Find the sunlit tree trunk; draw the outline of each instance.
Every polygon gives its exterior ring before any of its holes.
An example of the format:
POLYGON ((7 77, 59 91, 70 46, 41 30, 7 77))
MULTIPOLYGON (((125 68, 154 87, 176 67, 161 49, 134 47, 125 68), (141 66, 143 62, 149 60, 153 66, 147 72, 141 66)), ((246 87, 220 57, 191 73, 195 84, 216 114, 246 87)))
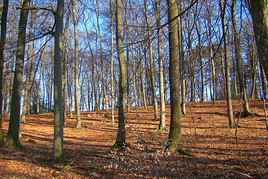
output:
POLYGON ((237 71, 239 84, 240 94, 240 98, 244 99, 243 100, 243 116, 247 116, 250 114, 249 103, 248 104, 247 90, 245 86, 244 79, 244 72, 242 58, 241 54, 240 39, 239 33, 237 32, 236 23, 236 4, 237 0, 233 0, 232 3, 232 19, 233 33, 235 49, 236 67, 237 71))
POLYGON ((113 5, 113 1, 111 0, 109 1, 110 5, 110 12, 111 16, 110 23, 111 39, 111 55, 110 60, 111 82, 111 120, 113 125, 115 121, 115 117, 114 110, 115 106, 114 83, 114 60, 113 56, 114 50, 114 30, 113 25, 114 25, 113 21, 114 23, 113 5))
POLYGON ((119 63, 119 69, 120 67, 119 74, 119 92, 118 109, 119 107, 118 113, 119 117, 118 124, 118 128, 115 146, 119 148, 123 148, 126 144, 125 139, 126 138, 125 125, 126 120, 125 119, 126 97, 126 66, 124 56, 123 42, 122 31, 122 0, 116 0, 116 36, 117 52, 119 63))
POLYGON ((68 31, 69 25, 69 20, 71 12, 70 8, 69 7, 68 12, 66 19, 64 30, 64 46, 62 68, 62 78, 63 100, 63 116, 64 124, 66 123, 67 113, 66 106, 67 108, 66 101, 66 92, 67 76, 66 72, 67 68, 67 60, 68 60, 67 56, 68 43, 67 43, 69 40, 69 29, 68 31))
POLYGON ((11 103, 10 114, 10 121, 8 131, 8 135, 6 143, 6 147, 7 146, 11 148, 20 148, 21 146, 20 142, 19 142, 20 120, 20 113, 21 105, 20 105, 23 86, 23 67, 25 52, 26 35, 26 31, 28 15, 29 10, 26 8, 30 5, 30 0, 23 0, 22 3, 22 8, 20 14, 18 33, 17 47, 16 56, 16 63, 14 77, 11 103))
MULTIPOLYGON (((182 114, 186 115, 186 76, 186 65, 184 47, 184 36, 183 32, 184 30, 184 26, 183 17, 180 17, 179 22, 179 32, 178 32, 180 42, 179 40, 179 42, 180 52, 179 50, 180 62, 181 68, 180 66, 181 72, 181 107, 182 114)), ((183 1, 180 1, 179 6, 178 8, 181 13, 183 9, 183 1)))
POLYGON ((144 12, 146 24, 147 30, 148 30, 147 35, 148 42, 149 48, 150 67, 150 74, 151 90, 152 98, 154 113, 154 120, 157 120, 158 118, 158 106, 156 93, 155 80, 155 66, 153 54, 153 46, 151 38, 151 30, 150 25, 148 19, 147 9, 147 5, 146 0, 144 0, 144 6, 145 12, 144 12))
POLYGON ((226 28, 225 18, 226 4, 226 0, 223 4, 222 1, 223 0, 220 0, 220 1, 221 19, 223 35, 224 49, 224 58, 225 70, 226 92, 227 108, 228 112, 229 126, 231 128, 235 127, 235 123, 233 114, 232 99, 231 93, 230 76, 230 60, 227 54, 227 46, 226 33, 227 29, 226 28))
POLYGON ((200 65, 200 72, 201 84, 200 97, 200 101, 203 102, 204 102, 205 98, 205 86, 204 71, 204 67, 202 57, 202 48, 201 35, 202 35, 200 31, 201 30, 201 26, 199 20, 196 20, 195 22, 196 30, 198 38, 198 49, 196 49, 198 52, 198 58, 200 65))
POLYGON ((178 9, 177 5, 176 0, 169 0, 167 1, 168 5, 168 10, 169 32, 169 70, 170 92, 170 109, 171 107, 170 129, 169 133, 168 140, 167 150, 173 152, 177 151, 180 147, 181 137, 181 116, 180 95, 180 85, 179 54, 178 55, 179 50, 178 43, 179 45, 178 38, 178 23, 176 19, 174 21, 174 19, 178 14, 178 9))
POLYGON ((160 100, 160 121, 158 129, 160 130, 164 130, 166 128, 166 124, 165 105, 165 93, 164 76, 164 72, 163 61, 162 54, 163 56, 162 49, 162 32, 160 18, 160 1, 158 0, 154 0, 155 6, 155 16, 156 18, 158 31, 157 32, 157 40, 158 46, 157 50, 159 67, 159 82, 160 100))
MULTIPOLYGON (((29 114, 30 110, 30 96, 31 90, 30 92, 31 86, 31 74, 34 55, 34 42, 30 42, 32 43, 28 43, 27 54, 26 69, 26 75, 25 73, 26 78, 24 86, 24 96, 22 110, 21 122, 26 122, 26 115, 29 114)), ((30 13, 31 15, 30 19, 29 32, 31 35, 33 28, 33 17, 34 13, 30 13)), ((30 39, 32 38, 30 34, 28 38, 30 39)))
POLYGON ((63 42, 63 28, 64 6, 64 0, 58 0, 57 9, 55 19, 56 24, 55 29, 55 37, 54 58, 54 110, 54 141, 53 146, 54 150, 53 155, 54 153, 54 160, 58 162, 59 161, 63 161, 64 159, 63 138, 63 116, 62 95, 62 70, 63 50, 64 47, 63 42))
POLYGON ((2 129, 3 111, 3 77, 4 61, 4 53, 6 38, 7 21, 8 7, 9 1, 7 0, 3 0, 2 14, 1 21, 1 27, 0 52, 0 147, 3 143, 3 133, 2 129))
POLYGON ((78 40, 78 32, 77 27, 78 23, 77 18, 76 5, 74 1, 75 0, 71 0, 72 6, 73 23, 74 29, 74 62, 75 80, 75 104, 76 122, 76 128, 80 128, 82 127, 81 123, 80 114, 80 104, 79 89, 79 57, 78 40))
POLYGON ((94 3, 96 13, 97 27, 98 41, 100 53, 101 71, 101 93, 99 94, 102 94, 102 108, 106 110, 107 112, 108 108, 108 102, 107 93, 106 84, 105 73, 105 69, 103 53, 102 38, 100 26, 100 20, 99 5, 99 1, 97 0, 95 0, 94 3))

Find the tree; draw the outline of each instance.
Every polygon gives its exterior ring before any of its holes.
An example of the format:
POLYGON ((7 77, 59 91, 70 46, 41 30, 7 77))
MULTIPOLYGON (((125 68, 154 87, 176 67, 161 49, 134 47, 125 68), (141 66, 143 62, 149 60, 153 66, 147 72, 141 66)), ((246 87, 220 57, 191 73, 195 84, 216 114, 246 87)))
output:
POLYGON ((116 34, 117 54, 119 62, 119 69, 120 67, 119 74, 119 92, 118 109, 118 113, 119 117, 118 126, 117 136, 116 140, 115 147, 121 148, 125 146, 126 145, 125 140, 125 135, 126 137, 125 130, 125 118, 126 98, 126 66, 124 56, 123 42, 122 31, 122 0, 116 0, 116 34))
POLYGON ((78 34, 77 25, 78 23, 77 18, 76 5, 74 1, 75 0, 71 0, 72 8, 73 21, 74 31, 74 47, 75 45, 74 54, 75 52, 74 56, 75 80, 75 103, 76 121, 76 128, 80 128, 82 127, 81 123, 80 114, 80 100, 78 86, 79 88, 79 74, 78 76, 79 70, 79 59, 78 38, 78 34))
POLYGON ((112 0, 109 1, 110 15, 110 23, 111 39, 111 51, 110 64, 111 86, 111 120, 113 125, 115 120, 115 117, 114 112, 115 104, 114 99, 115 101, 114 86, 114 60, 113 56, 114 50, 114 21, 113 4, 112 0))
MULTIPOLYGON (((33 69, 34 46, 34 42, 30 42, 32 43, 28 43, 27 53, 27 57, 25 75, 24 93, 23 106, 22 111, 21 122, 25 123, 26 121, 26 115, 30 113, 30 96, 31 88, 32 84, 31 79, 33 69)), ((34 13, 30 13, 30 15, 29 34, 30 34, 28 38, 29 40, 33 37, 31 37, 33 25, 34 17, 33 19, 34 13)))
POLYGON ((54 150, 53 155, 54 155, 54 159, 57 163, 64 160, 63 137, 63 121, 64 123, 63 116, 62 95, 62 61, 64 57, 63 56, 63 28, 64 6, 64 0, 58 0, 56 13, 55 20, 56 25, 55 26, 55 36, 54 57, 54 69, 58 69, 54 71, 54 141, 53 146, 54 150))
POLYGON ((153 46, 151 38, 152 33, 151 30, 148 18, 147 5, 147 4, 146 0, 144 0, 144 7, 145 11, 144 13, 146 24, 147 29, 147 34, 149 50, 150 66, 150 72, 151 90, 152 98, 154 110, 154 120, 157 120, 158 118, 158 106, 156 93, 155 80, 155 66, 153 54, 153 46))
POLYGON ((232 101, 231 93, 230 76, 230 60, 227 54, 227 43, 226 34, 227 30, 225 22, 226 1, 226 0, 223 2, 220 0, 220 3, 221 21, 223 35, 224 51, 224 56, 225 72, 225 76, 226 94, 227 106, 229 123, 229 127, 231 128, 235 127, 235 123, 233 114, 232 101))
POLYGON ((162 32, 160 18, 160 1, 158 0, 154 0, 155 6, 155 14, 157 25, 158 30, 157 33, 157 40, 158 46, 157 50, 159 67, 159 75, 160 101, 160 121, 158 129, 161 130, 162 130, 166 128, 165 109, 165 93, 164 76, 164 72, 163 61, 162 54, 163 56, 162 49, 162 32))
POLYGON ((3 133, 2 129, 3 111, 3 78, 4 60, 4 53, 6 38, 7 21, 8 7, 9 2, 8 0, 4 0, 3 3, 2 12, 1 23, 1 27, 0 52, 0 147, 3 143, 3 133))
POLYGON ((258 56, 262 65, 264 69, 266 78, 268 79, 268 55, 267 57, 268 51, 268 26, 267 7, 267 0, 257 0, 259 1, 253 0, 248 0, 249 10, 252 18, 253 26, 255 37, 257 48, 258 56))
POLYGON ((21 105, 20 105, 22 93, 23 83, 23 68, 25 52, 26 34, 27 21, 28 17, 29 9, 26 9, 29 7, 30 1, 31 0, 23 0, 22 3, 22 7, 21 9, 19 22, 18 33, 17 47, 16 56, 16 61, 14 77, 13 83, 10 113, 10 121, 8 131, 8 135, 7 140, 5 145, 8 147, 17 149, 21 148, 21 145, 19 141, 20 121, 20 113, 21 105))
POLYGON ((240 42, 240 38, 236 25, 237 25, 236 20, 236 4, 237 0, 233 0, 232 3, 231 10, 232 8, 232 20, 233 34, 235 50, 236 69, 237 71, 239 84, 240 94, 240 98, 243 99, 243 109, 242 116, 246 116, 245 117, 251 114, 250 112, 247 94, 247 91, 245 85, 243 64, 242 60, 240 42))
POLYGON ((168 10, 169 32, 169 70, 170 92, 170 106, 171 110, 170 129, 169 133, 168 140, 167 150, 174 152, 180 149, 181 133, 181 120, 180 87, 180 73, 179 66, 180 68, 179 59, 179 53, 178 55, 179 50, 178 43, 179 45, 178 32, 178 23, 176 19, 178 15, 178 9, 176 0, 169 0, 167 1, 168 5, 168 10))

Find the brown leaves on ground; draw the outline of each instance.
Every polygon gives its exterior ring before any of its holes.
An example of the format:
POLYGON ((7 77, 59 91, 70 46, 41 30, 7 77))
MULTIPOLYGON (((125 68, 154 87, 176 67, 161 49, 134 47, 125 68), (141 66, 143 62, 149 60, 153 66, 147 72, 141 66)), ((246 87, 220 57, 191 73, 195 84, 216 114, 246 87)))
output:
MULTIPOLYGON (((153 116, 152 107, 145 111, 140 108, 131 110, 127 115, 127 142, 131 145, 123 151, 112 150, 116 135, 117 125, 112 125, 108 114, 101 112, 98 114, 94 112, 82 112, 81 117, 84 128, 80 129, 75 129, 75 118, 68 118, 64 131, 65 141, 64 145, 66 162, 63 164, 54 164, 52 160, 53 122, 53 118, 52 114, 29 115, 26 119, 26 123, 21 125, 21 129, 22 135, 21 142, 24 148, 20 151, 11 150, 4 148, 0 148, 0 176, 4 178, 161 178, 202 178, 207 177, 219 178, 217 177, 226 178, 232 177, 241 178, 268 178, 268 134, 265 129, 264 116, 260 117, 253 116, 248 118, 240 118, 237 136, 237 141, 235 135, 235 129, 228 128, 226 105, 224 101, 219 101, 214 104, 210 103, 192 103, 187 106, 188 114, 183 117, 182 124, 183 141, 182 145, 184 150, 191 150, 191 155, 172 154, 163 152, 167 138, 168 132, 166 131, 161 133, 157 132, 158 121, 153 121, 153 116)), ((263 115, 262 103, 259 101, 251 101, 251 108, 253 112, 263 115)), ((234 109, 239 112, 240 104, 236 100, 234 109)), ((4 125, 5 133, 9 122, 5 120, 4 125)), ((167 115, 170 109, 167 106, 167 115)))

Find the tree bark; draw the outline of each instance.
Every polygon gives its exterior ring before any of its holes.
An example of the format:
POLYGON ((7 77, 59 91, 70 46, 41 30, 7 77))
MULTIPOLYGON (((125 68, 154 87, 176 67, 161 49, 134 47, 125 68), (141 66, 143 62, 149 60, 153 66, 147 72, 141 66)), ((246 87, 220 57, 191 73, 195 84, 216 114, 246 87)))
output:
POLYGON ((226 5, 226 0, 224 0, 225 2, 223 3, 222 4, 222 0, 220 0, 220 1, 221 19, 223 36, 224 48, 224 58, 225 70, 226 94, 227 108, 228 112, 229 126, 230 128, 234 128, 235 127, 235 123, 233 114, 232 101, 231 90, 230 79, 230 60, 227 54, 227 47, 226 32, 225 15, 226 5))
POLYGON ((157 120, 158 118, 158 106, 156 93, 155 80, 155 66, 153 54, 153 49, 151 37, 151 30, 150 25, 148 19, 147 9, 147 5, 146 0, 144 0, 144 4, 145 12, 144 12, 146 24, 147 30, 147 36, 149 48, 150 67, 150 74, 151 90, 152 98, 154 113, 154 120, 157 120))
POLYGON ((27 10, 27 6, 28 8, 31 0, 23 0, 22 3, 22 8, 20 14, 18 33, 17 47, 16 56, 16 63, 14 76, 13 85, 10 113, 10 121, 8 131, 8 135, 6 143, 6 147, 7 146, 11 148, 21 148, 21 145, 19 141, 20 121, 20 113, 21 105, 20 105, 23 86, 23 68, 25 52, 26 35, 26 31, 28 15, 29 10, 27 10))
POLYGON ((63 116, 62 95, 62 71, 63 49, 64 48, 63 41, 63 28, 64 6, 64 0, 58 0, 57 6, 56 17, 56 21, 55 19, 56 24, 55 35, 54 59, 54 113, 54 141, 53 145, 54 151, 54 159, 56 162, 60 162, 64 160, 63 136, 63 116))
POLYGON ((231 10, 232 8, 232 20, 233 30, 233 34, 235 49, 236 67, 237 71, 239 84, 240 94, 240 98, 244 99, 243 100, 243 116, 247 116, 250 115, 251 112, 250 112, 248 100, 247 95, 247 90, 244 83, 244 72, 242 59, 241 52, 240 41, 240 37, 236 27, 236 4, 237 0, 233 0, 232 3, 231 10))
POLYGON ((154 0, 155 6, 155 16, 156 18, 158 31, 157 32, 157 42, 158 46, 157 50, 159 67, 159 78, 160 104, 160 122, 158 128, 159 130, 163 130, 166 129, 166 124, 165 105, 165 93, 164 74, 163 60, 162 56, 163 54, 162 51, 162 32, 160 18, 160 1, 158 0, 154 0))
POLYGON ((3 143, 3 133, 2 129, 3 111, 3 80, 4 62, 4 53, 6 38, 7 21, 8 7, 9 2, 8 0, 4 0, 3 3, 2 12, 1 23, 1 27, 0 52, 0 147, 3 143))
POLYGON ((125 127, 126 120, 125 119, 126 97, 126 70, 126 66, 125 62, 123 45, 122 28, 122 0, 116 0, 116 36, 117 52, 119 63, 119 69, 120 67, 119 74, 119 92, 118 109, 119 107, 118 113, 119 117, 118 126, 117 136, 116 140, 115 147, 120 148, 121 148, 125 147, 126 143, 125 138, 126 138, 125 127))
POLYGON ((111 52, 110 63, 111 79, 111 120, 113 125, 115 121, 115 116, 114 112, 115 104, 114 85, 114 61, 113 57, 114 49, 114 31, 113 27, 114 17, 112 6, 113 4, 112 0, 109 1, 110 5, 110 12, 111 16, 110 23, 111 39, 111 52))
POLYGON ((77 18, 76 5, 74 1, 75 0, 71 0, 72 8, 73 21, 74 33, 74 49, 75 47, 74 54, 75 52, 74 56, 75 80, 75 104, 76 122, 76 128, 81 128, 82 126, 80 116, 80 104, 79 89, 79 57, 78 40, 78 32, 77 27, 78 23, 77 18))
POLYGON ((268 31, 268 26, 267 7, 267 0, 248 0, 249 10, 252 18, 253 26, 257 48, 258 56, 263 67, 265 72, 266 79, 268 79, 268 31))
POLYGON ((170 105, 171 111, 170 128, 168 140, 167 150, 174 152, 180 149, 181 135, 181 116, 180 95, 180 81, 179 58, 179 53, 178 55, 179 50, 178 43, 179 45, 178 38, 178 23, 176 19, 174 21, 174 19, 178 14, 178 9, 177 5, 176 0, 169 0, 167 1, 168 5, 168 10, 169 32, 169 70, 170 92, 170 105))

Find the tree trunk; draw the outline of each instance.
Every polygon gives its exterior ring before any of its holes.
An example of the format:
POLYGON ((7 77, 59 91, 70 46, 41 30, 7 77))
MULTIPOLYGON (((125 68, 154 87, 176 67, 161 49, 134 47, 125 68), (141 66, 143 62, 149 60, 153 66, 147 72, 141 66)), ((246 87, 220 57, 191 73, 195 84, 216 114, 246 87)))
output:
POLYGON ((117 51, 119 63, 119 69, 120 67, 119 74, 119 97, 118 106, 119 110, 118 113, 119 117, 118 126, 117 136, 116 140, 115 147, 121 148, 125 147, 126 143, 125 140, 126 136, 125 129, 125 122, 126 122, 125 118, 126 98, 126 66, 124 56, 123 42, 122 31, 122 0, 116 0, 116 37, 117 51))
POLYGON ((22 8, 20 14, 19 27, 17 44, 16 59, 16 63, 14 77, 11 103, 10 116, 10 121, 8 131, 8 135, 6 143, 6 147, 7 146, 11 148, 20 148, 21 146, 20 142, 19 142, 20 120, 20 114, 21 104, 20 106, 23 83, 23 68, 25 52, 26 35, 26 31, 28 15, 29 10, 27 10, 27 6, 28 8, 31 0, 23 0, 22 3, 22 8))
MULTIPOLYGON (((31 86, 31 73, 32 69, 31 69, 34 57, 32 55, 34 54, 33 50, 34 46, 34 42, 32 42, 28 44, 27 53, 26 72, 26 77, 24 91, 24 95, 22 111, 21 122, 25 123, 26 121, 26 115, 29 114, 28 111, 30 108, 30 96, 31 90, 30 92, 31 86)), ((32 33, 33 23, 33 13, 31 13, 29 32, 31 34, 32 33)), ((32 38, 30 34, 29 37, 27 38, 31 39, 32 38)))
POLYGON ((69 20, 71 12, 70 7, 68 10, 67 18, 66 16, 66 21, 64 29, 64 46, 62 68, 62 78, 63 100, 63 116, 64 124, 66 123, 67 113, 66 106, 67 108, 66 101, 66 88, 67 80, 66 75, 67 77, 66 70, 67 62, 68 58, 67 57, 67 53, 68 43, 65 41, 69 41, 69 29, 68 31, 69 25, 69 20))
POLYGON ((150 74, 151 90, 152 98, 154 113, 154 120, 157 120, 158 118, 158 106, 156 93, 155 80, 155 66, 153 54, 153 49, 151 37, 151 30, 150 25, 148 19, 147 9, 147 5, 146 0, 144 0, 144 6, 145 12, 144 12, 146 24, 147 30, 147 34, 149 49, 150 67, 150 74))
MULTIPOLYGON (((181 68, 180 66, 181 72, 181 96, 182 94, 181 108, 182 114, 186 115, 186 76, 185 78, 186 71, 186 67, 185 63, 186 63, 185 59, 184 50, 184 44, 183 46, 184 40, 183 32, 184 30, 184 24, 183 19, 184 18, 180 17, 179 24, 179 31, 178 33, 180 41, 179 42, 180 51, 179 52, 180 60, 181 64, 180 62, 181 68)), ((179 8, 180 12, 182 12, 183 8, 183 1, 180 1, 179 8)))
POLYGON ((239 33, 237 32, 236 25, 236 4, 237 0, 233 0, 232 3, 232 16, 233 34, 234 39, 235 51, 236 65, 237 71, 239 84, 240 94, 240 98, 244 99, 243 100, 243 116, 247 116, 250 115, 249 102, 248 104, 247 91, 244 82, 244 72, 242 58, 241 54, 240 39, 239 33))
POLYGON ((162 54, 163 56, 162 49, 162 32, 160 18, 160 1, 158 0, 154 0, 155 6, 155 16, 156 18, 158 31, 157 32, 157 40, 158 46, 157 50, 158 54, 159 72, 159 78, 160 104, 160 121, 158 129, 160 130, 164 130, 166 128, 166 124, 165 105, 165 93, 164 76, 164 72, 163 61, 162 54))
POLYGON ((226 79, 225 77, 226 85, 226 97, 228 114, 229 122, 229 126, 230 128, 234 128, 235 127, 235 123, 233 114, 232 101, 231 90, 230 79, 230 60, 227 54, 227 48, 226 31, 225 16, 226 4, 226 0, 223 5, 222 0, 220 0, 220 1, 221 19, 223 36, 224 48, 224 57, 225 71, 226 79))
POLYGON ((64 57, 63 56, 63 28, 64 6, 64 0, 58 0, 56 15, 55 43, 54 54, 54 108, 54 141, 53 145, 54 151, 54 160, 58 162, 63 161, 64 159, 63 137, 63 116, 62 95, 62 61, 64 57))
POLYGON ((181 135, 181 116, 180 95, 180 80, 179 75, 180 77, 179 62, 179 58, 178 51, 179 53, 178 40, 178 23, 176 19, 174 21, 174 19, 178 14, 178 10, 176 0, 169 0, 167 1, 168 5, 168 10, 169 32, 169 70, 170 92, 170 105, 171 111, 170 128, 168 140, 167 150, 174 152, 180 149, 181 135))
POLYGON ((268 26, 267 7, 267 0, 248 0, 249 10, 252 18, 253 26, 255 37, 257 48, 258 56, 263 67, 265 72, 266 79, 268 79, 268 55, 267 57, 268 51, 268 26))
POLYGON ((3 77, 4 61, 4 53, 6 38, 7 21, 8 7, 9 2, 8 0, 4 0, 3 3, 2 11, 1 24, 1 31, 0 48, 0 147, 3 143, 3 133, 2 129, 3 111, 3 77))
POLYGON ((114 16, 112 7, 113 3, 112 0, 110 0, 110 12, 111 16, 110 23, 111 39, 111 52, 110 63, 111 79, 111 120, 113 125, 115 121, 115 116, 114 112, 115 104, 114 85, 114 61, 113 57, 114 49, 114 32, 113 28, 114 16))
POLYGON ((74 1, 75 0, 71 0, 72 6, 73 23, 74 31, 74 48, 75 48, 74 52, 75 52, 74 56, 75 74, 75 104, 76 122, 76 128, 81 128, 82 126, 80 116, 80 106, 79 89, 79 57, 78 40, 78 34, 77 25, 78 23, 77 18, 76 5, 74 1))

